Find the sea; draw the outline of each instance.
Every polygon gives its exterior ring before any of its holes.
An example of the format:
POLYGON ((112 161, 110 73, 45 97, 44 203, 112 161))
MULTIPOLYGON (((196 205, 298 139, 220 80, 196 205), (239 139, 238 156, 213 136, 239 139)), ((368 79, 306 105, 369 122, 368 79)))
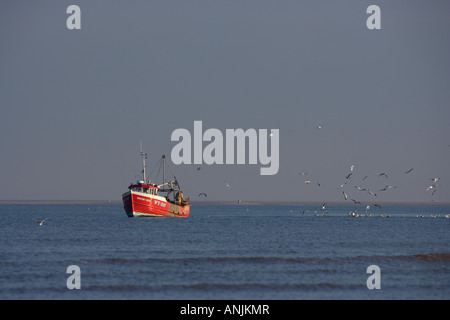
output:
POLYGON ((192 204, 190 218, 128 218, 120 203, 92 202, 84 203, 0 203, 0 300, 30 299, 47 300, 75 299, 100 300, 331 300, 423 300, 450 300, 450 205, 386 205, 368 208, 336 204, 322 208, 322 204, 192 204), (35 222, 45 220, 41 225, 35 222))

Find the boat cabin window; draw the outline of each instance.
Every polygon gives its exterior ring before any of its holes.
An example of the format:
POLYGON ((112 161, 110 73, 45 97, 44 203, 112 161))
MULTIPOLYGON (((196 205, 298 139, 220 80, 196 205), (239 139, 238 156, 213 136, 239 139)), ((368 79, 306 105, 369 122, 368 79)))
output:
POLYGON ((135 186, 130 187, 131 190, 135 191, 149 194, 156 195, 158 194, 156 188, 143 188, 145 187, 135 185, 135 186))
POLYGON ((145 190, 144 191, 144 192, 152 195, 157 195, 157 193, 156 189, 150 188, 145 190))

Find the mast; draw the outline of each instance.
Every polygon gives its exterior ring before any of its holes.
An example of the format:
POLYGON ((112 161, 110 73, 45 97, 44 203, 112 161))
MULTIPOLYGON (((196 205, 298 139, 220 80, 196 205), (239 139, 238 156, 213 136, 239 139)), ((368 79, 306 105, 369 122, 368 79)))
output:
POLYGON ((165 169, 166 159, 165 155, 162 156, 163 160, 163 184, 167 183, 166 182, 165 177, 165 169))
POLYGON ((169 189, 160 189, 160 191, 168 191, 181 190, 181 189, 178 182, 176 177, 165 155, 163 155, 161 160, 161 164, 163 168, 163 179, 162 184, 158 185, 158 187, 168 186, 171 188, 169 189), (169 169, 172 175, 174 180, 168 181, 166 181, 165 174, 165 168, 166 164, 169 169))
POLYGON ((143 162, 143 169, 142 171, 143 175, 143 179, 144 183, 147 183, 146 174, 146 165, 147 153, 143 152, 142 146, 142 142, 140 140, 140 151, 143 162))

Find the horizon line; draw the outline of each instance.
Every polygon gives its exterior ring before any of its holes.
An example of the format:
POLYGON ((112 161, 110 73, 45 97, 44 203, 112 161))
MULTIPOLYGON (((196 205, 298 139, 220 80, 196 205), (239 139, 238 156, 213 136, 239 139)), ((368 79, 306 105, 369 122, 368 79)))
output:
MULTIPOLYGON (((325 203, 328 205, 353 205, 357 206, 359 204, 353 204, 347 201, 274 201, 266 200, 268 201, 250 200, 246 201, 242 200, 239 201, 235 200, 204 200, 206 201, 193 200, 190 204, 199 205, 322 205, 325 203)), ((77 204, 122 204, 122 200, 0 200, 0 204, 77 204)), ((419 201, 415 202, 407 201, 379 201, 375 202, 372 201, 368 202, 360 202, 360 206, 377 204, 392 205, 430 205, 435 206, 440 205, 449 206, 450 202, 431 202, 419 201)))

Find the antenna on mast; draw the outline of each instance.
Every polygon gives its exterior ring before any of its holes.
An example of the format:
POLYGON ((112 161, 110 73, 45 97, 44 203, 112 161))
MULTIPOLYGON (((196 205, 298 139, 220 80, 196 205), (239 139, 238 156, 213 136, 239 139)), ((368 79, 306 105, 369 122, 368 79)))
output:
POLYGON ((141 156, 143 160, 143 167, 142 171, 143 175, 143 179, 144 183, 147 183, 146 174, 146 165, 147 153, 143 152, 142 143, 140 140, 140 150, 141 156))

